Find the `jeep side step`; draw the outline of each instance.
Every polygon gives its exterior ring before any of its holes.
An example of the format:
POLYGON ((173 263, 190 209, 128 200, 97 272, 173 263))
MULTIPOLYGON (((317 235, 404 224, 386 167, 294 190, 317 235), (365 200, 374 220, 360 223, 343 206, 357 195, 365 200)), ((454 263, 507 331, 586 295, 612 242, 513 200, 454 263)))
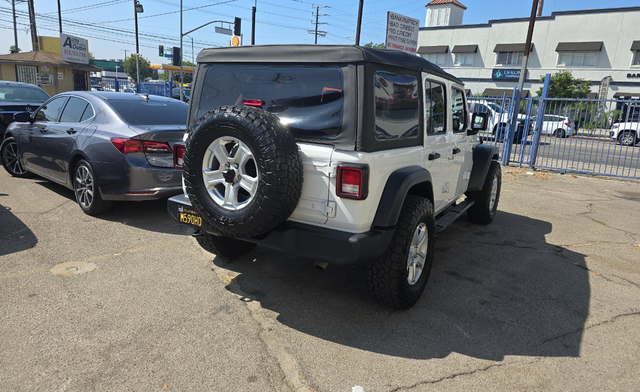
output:
POLYGON ((438 217, 436 223, 436 233, 440 233, 445 229, 474 204, 474 200, 467 199, 459 204, 452 207, 438 217))

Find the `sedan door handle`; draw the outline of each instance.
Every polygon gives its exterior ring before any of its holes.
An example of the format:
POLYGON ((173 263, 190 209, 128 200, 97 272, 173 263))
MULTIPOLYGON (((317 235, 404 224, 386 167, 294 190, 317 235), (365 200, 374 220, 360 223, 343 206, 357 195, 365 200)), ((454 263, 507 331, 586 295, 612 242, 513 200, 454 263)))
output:
POLYGON ((454 148, 453 150, 453 154, 457 154, 461 152, 462 151, 458 148, 454 148))
POLYGON ((39 128, 39 132, 43 134, 47 132, 47 128, 39 128))
POLYGON ((65 132, 69 134, 71 135, 76 133, 77 131, 72 128, 69 129, 65 132))
POLYGON ((428 157, 429 160, 434 160, 439 158, 442 156, 438 153, 430 153, 428 157))

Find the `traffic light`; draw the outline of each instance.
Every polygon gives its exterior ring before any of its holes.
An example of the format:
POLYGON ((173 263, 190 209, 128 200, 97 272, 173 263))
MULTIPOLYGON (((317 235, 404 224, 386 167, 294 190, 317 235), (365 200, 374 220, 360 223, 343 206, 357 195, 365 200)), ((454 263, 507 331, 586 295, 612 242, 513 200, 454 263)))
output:
POLYGON ((164 57, 164 47, 163 45, 159 45, 159 55, 160 57, 164 57))
POLYGON ((181 51, 179 47, 173 47, 173 52, 172 65, 175 66, 180 66, 181 62, 181 51))
POLYGON ((241 36, 241 18, 235 17, 234 26, 234 35, 239 36, 241 36))

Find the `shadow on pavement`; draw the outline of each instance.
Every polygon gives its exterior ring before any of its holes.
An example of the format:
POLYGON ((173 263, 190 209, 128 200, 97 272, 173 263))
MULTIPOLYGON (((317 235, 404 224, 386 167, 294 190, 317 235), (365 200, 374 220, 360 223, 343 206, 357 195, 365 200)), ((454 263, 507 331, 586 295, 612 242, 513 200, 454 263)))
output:
MULTIPOLYGON (((11 212, 11 209, 0 204, 0 256, 23 251, 34 247, 38 241, 33 232, 18 218, 11 212)), ((0 194, 0 196, 8 196, 5 194, 0 194)))
POLYGON ((330 267, 325 271, 314 269, 312 260, 286 255, 261 247, 245 257, 230 263, 219 257, 213 260, 215 264, 241 273, 236 280, 243 290, 258 298, 263 307, 276 312, 280 323, 303 333, 342 345, 387 355, 418 359, 443 358, 454 352, 482 359, 501 360, 508 355, 579 357, 582 332, 589 308, 590 290, 584 255, 546 243, 544 236, 552 231, 552 225, 547 222, 500 211, 490 226, 477 226, 462 218, 437 237, 435 265, 424 296, 410 311, 398 311, 376 304, 367 294, 362 267, 330 267))
MULTIPOLYGON (((95 218, 119 223, 149 231, 172 234, 183 234, 191 231, 185 226, 180 225, 172 220, 167 211, 167 199, 161 199, 157 200, 136 202, 114 202, 111 210, 105 213, 95 216, 95 218)), ((75 196, 73 191, 61 185, 48 181, 44 180, 35 182, 35 183, 71 200, 76 203, 75 196)))

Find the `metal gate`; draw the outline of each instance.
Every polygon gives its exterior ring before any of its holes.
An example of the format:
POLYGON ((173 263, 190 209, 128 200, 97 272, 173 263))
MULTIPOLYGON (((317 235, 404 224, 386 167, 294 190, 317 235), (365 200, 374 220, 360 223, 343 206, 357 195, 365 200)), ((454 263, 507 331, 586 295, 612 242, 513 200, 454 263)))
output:
POLYGON ((480 134, 484 142, 501 147, 503 164, 527 165, 533 168, 545 168, 559 170, 563 172, 576 172, 628 178, 640 178, 640 100, 575 99, 553 98, 528 98, 522 100, 518 112, 516 122, 512 122, 514 114, 513 97, 470 97, 468 101, 472 112, 483 112, 489 114, 489 130, 480 134), (517 124, 513 131, 510 124, 517 124))

